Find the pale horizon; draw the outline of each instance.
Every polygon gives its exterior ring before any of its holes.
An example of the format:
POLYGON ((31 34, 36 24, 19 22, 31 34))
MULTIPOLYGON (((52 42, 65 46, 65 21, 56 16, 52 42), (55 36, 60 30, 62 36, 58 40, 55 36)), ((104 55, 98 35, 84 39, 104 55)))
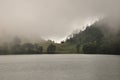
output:
POLYGON ((1 41, 6 41, 10 39, 8 38, 14 37, 16 36, 25 38, 27 39, 36 41, 42 38, 54 40, 54 41, 59 43, 61 40, 65 40, 66 37, 70 35, 73 31, 77 29, 82 30, 85 26, 90 24, 97 18, 101 16, 107 16, 112 14, 116 15, 119 14, 119 10, 117 9, 119 6, 119 1, 115 0, 106 1, 102 0, 88 0, 90 1, 84 0, 85 1, 77 0, 0 0, 0 35, 1 41))

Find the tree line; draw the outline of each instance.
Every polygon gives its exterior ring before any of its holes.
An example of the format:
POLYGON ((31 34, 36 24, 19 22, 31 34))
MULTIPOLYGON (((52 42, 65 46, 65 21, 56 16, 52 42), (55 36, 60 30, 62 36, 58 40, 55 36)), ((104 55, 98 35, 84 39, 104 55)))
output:
POLYGON ((46 52, 43 52, 43 46, 39 45, 41 44, 36 43, 32 44, 34 43, 21 43, 21 40, 17 37, 16 37, 11 44, 5 43, 1 46, 0 47, 0 53, 1 55, 8 54, 41 54, 46 53, 50 54, 55 53, 56 49, 56 46, 51 43, 47 48, 46 52))
POLYGON ((68 38, 65 42, 65 43, 69 43, 69 47, 71 45, 76 45, 76 51, 77 53, 92 54, 120 54, 120 31, 119 31, 115 34, 111 32, 109 32, 109 26, 106 24, 100 24, 100 22, 97 22, 92 25, 87 27, 86 28, 84 31, 79 31, 81 32, 72 35, 72 37, 68 38))

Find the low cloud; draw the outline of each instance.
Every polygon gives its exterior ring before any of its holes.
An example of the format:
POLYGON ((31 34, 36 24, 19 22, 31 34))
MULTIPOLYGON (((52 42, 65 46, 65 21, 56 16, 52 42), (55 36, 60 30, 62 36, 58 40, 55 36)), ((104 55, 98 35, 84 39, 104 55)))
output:
POLYGON ((99 17, 108 16, 115 16, 119 17, 120 10, 119 9, 120 1, 118 0, 0 0, 0 35, 1 39, 5 39, 9 40, 11 37, 18 36, 27 38, 33 40, 39 40, 40 38, 51 39, 58 41, 65 38, 68 35, 73 31, 76 29, 83 29, 83 25, 84 26, 87 24, 89 24, 97 18, 99 17))

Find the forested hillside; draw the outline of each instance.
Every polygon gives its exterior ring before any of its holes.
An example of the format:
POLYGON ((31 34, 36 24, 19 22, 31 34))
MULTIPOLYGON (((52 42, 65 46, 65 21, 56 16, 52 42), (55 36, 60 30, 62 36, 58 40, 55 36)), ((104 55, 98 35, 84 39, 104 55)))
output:
POLYGON ((50 54, 63 53, 71 53, 88 54, 120 54, 120 29, 118 25, 113 28, 108 23, 103 20, 96 22, 90 26, 87 26, 85 30, 81 31, 80 31, 77 33, 75 33, 70 36, 64 41, 63 40, 60 44, 53 42, 55 41, 48 40, 37 43, 22 43, 20 38, 16 38, 10 43, 4 43, 4 44, 0 46, 0 54, 42 54, 46 53, 50 54))
POLYGON ((102 23, 102 21, 99 21, 90 26, 86 27, 87 28, 83 31, 78 32, 80 33, 73 34, 73 36, 72 36, 65 41, 66 42, 62 44, 70 44, 65 47, 69 46, 67 47, 73 46, 72 48, 68 48, 74 51, 76 48, 76 52, 78 53, 91 54, 120 54, 120 32, 117 28, 117 31, 112 32, 112 28, 111 30, 109 26, 107 23, 102 23))

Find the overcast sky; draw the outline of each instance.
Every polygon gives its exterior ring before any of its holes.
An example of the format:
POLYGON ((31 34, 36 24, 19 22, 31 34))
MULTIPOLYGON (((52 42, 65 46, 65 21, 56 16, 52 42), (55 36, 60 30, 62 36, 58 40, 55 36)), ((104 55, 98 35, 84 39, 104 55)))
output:
POLYGON ((63 39, 73 32, 74 30, 79 29, 83 29, 83 25, 84 26, 91 23, 99 17, 109 15, 115 14, 116 16, 119 12, 120 2, 120 0, 0 0, 0 38, 2 38, 6 39, 11 36, 19 36, 26 37, 30 39, 38 39, 41 37, 47 39, 51 39, 57 41, 57 42, 63 39))

